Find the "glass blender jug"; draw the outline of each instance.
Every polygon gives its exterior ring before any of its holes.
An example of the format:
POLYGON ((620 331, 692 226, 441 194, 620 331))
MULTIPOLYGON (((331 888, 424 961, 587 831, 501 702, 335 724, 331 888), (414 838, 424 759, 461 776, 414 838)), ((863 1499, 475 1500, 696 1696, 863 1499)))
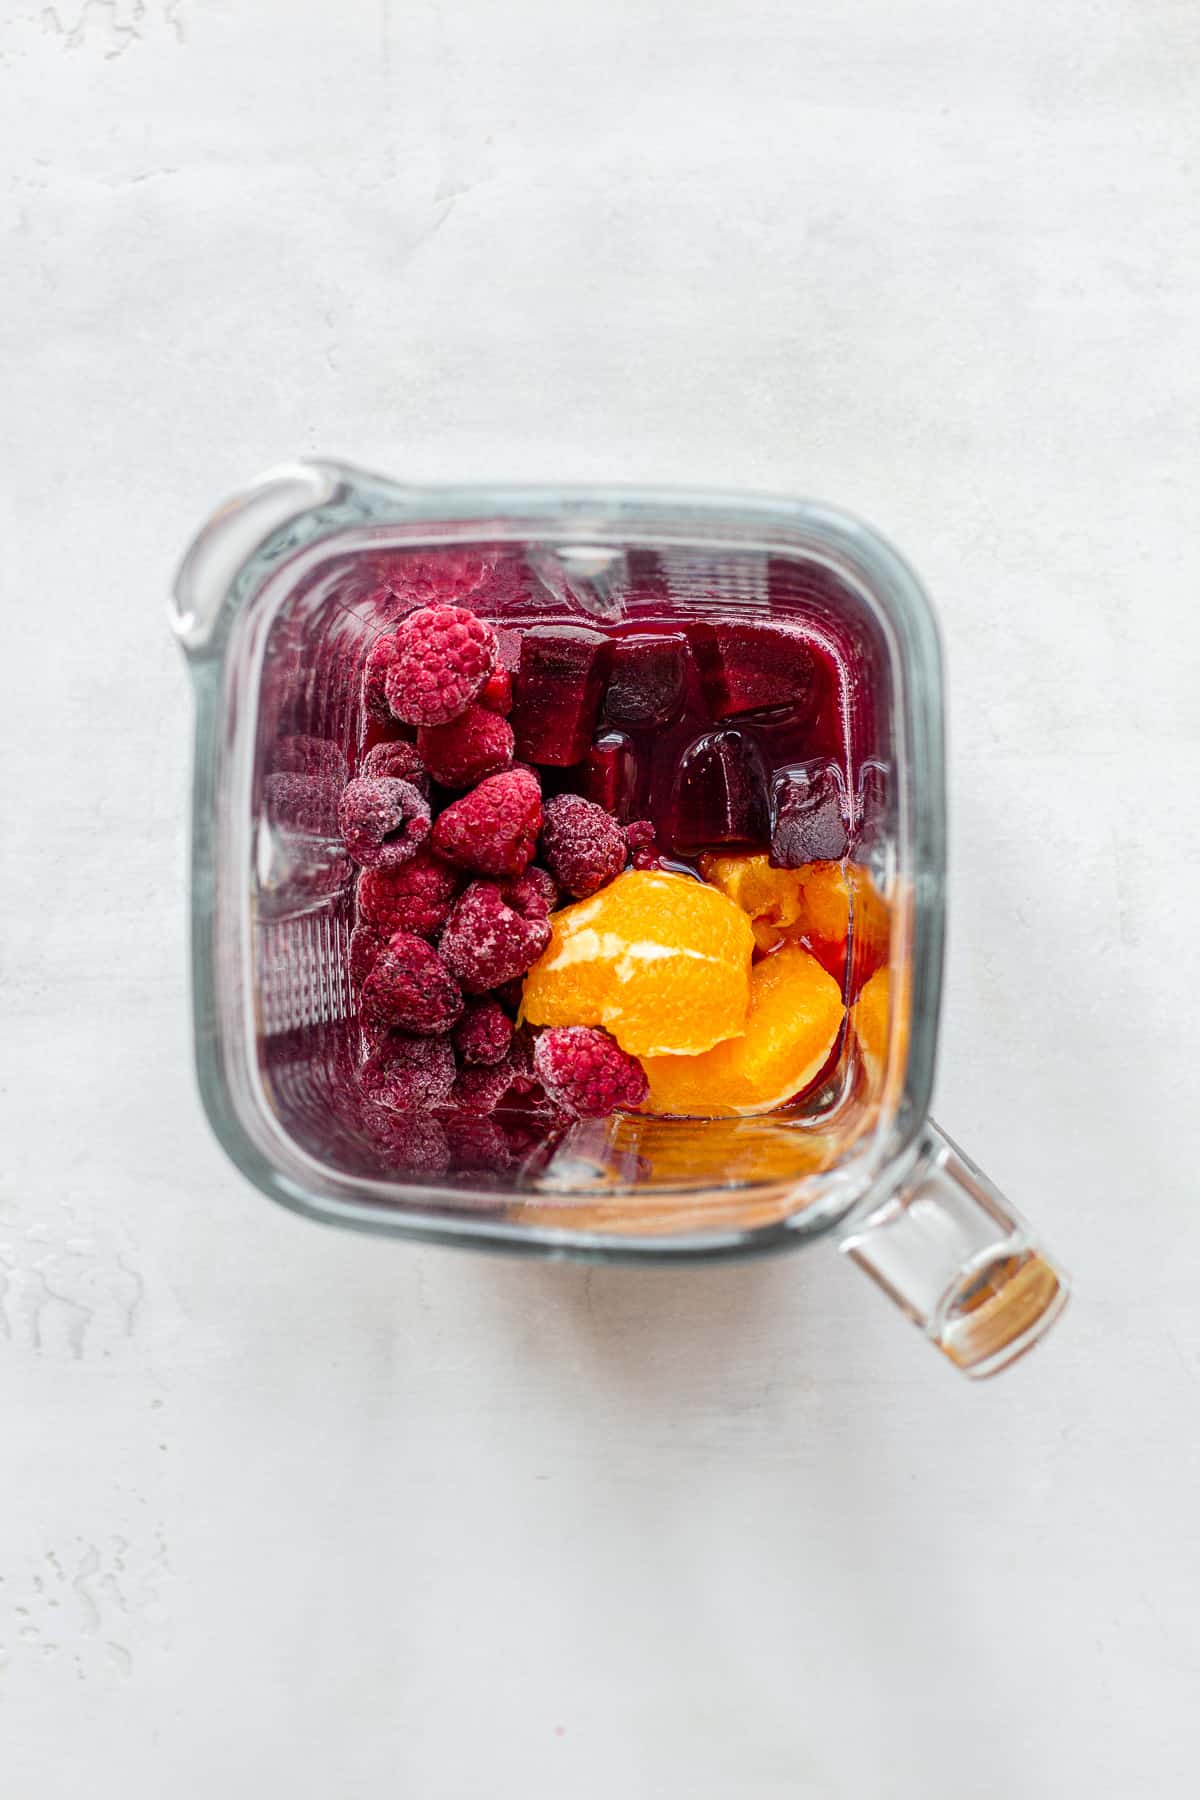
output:
MULTIPOLYGON (((1004 1198, 928 1118, 940 999, 945 841, 940 653, 930 604, 906 564, 870 529, 831 508, 782 500, 661 490, 411 487, 331 463, 301 463, 274 470, 221 507, 193 540, 175 580, 172 621, 191 673, 197 709, 192 848, 194 1038, 201 1094, 215 1133, 236 1166, 266 1194, 308 1217, 401 1237, 596 1259, 695 1259, 828 1240, 858 1263, 961 1371, 982 1377, 1006 1365, 1041 1337, 1065 1305, 1067 1281, 1004 1198), (627 1114, 585 1121, 492 1166, 395 1173, 353 1083, 360 1048, 348 966, 354 883, 331 806, 370 733, 362 699, 362 661, 390 620, 380 602, 380 568, 406 571, 411 587, 469 565, 488 572, 467 603, 513 637, 530 624, 566 619, 600 631, 734 619, 779 620, 802 629, 836 672, 833 729, 855 860, 886 908, 871 1019, 854 1012, 817 1087, 792 1105, 753 1116, 695 1119, 627 1114), (297 743, 313 781, 312 817, 280 821, 269 805, 271 771, 297 743)), ((848 888, 846 1000, 860 992, 866 924, 848 888)), ((671 760, 666 742, 647 746, 648 762, 671 760)))

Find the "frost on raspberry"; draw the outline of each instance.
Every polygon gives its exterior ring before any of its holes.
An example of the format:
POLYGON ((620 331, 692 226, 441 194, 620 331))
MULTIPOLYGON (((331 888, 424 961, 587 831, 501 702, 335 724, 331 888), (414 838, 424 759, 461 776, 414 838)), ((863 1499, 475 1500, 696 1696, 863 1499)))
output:
POLYGON ((563 1027, 541 1032, 534 1046, 533 1069, 551 1100, 580 1117, 605 1117, 620 1107, 635 1108, 645 1100, 649 1090, 646 1076, 639 1062, 621 1049, 605 1031, 588 1027, 563 1027))
POLYGON ((505 888, 504 893, 507 903, 526 918, 547 917, 557 906, 560 898, 558 886, 553 877, 544 869, 536 865, 530 865, 520 877, 505 888))
POLYGON ((551 926, 545 914, 525 917, 507 902, 505 890, 495 882, 481 881, 470 884, 456 903, 440 940, 440 954, 467 994, 482 994, 526 973, 550 942, 551 926))
POLYGON ((364 1093, 374 1102, 401 1111, 419 1111, 441 1106, 448 1101, 457 1073, 454 1052, 446 1036, 416 1036, 388 1031, 363 1064, 359 1078, 364 1093))
POLYGON ((464 1113, 486 1115, 493 1113, 501 1104, 523 1072, 521 1063, 511 1049, 500 1062, 490 1065, 472 1066, 461 1069, 455 1081, 450 1097, 451 1106, 464 1113))
POLYGON ((387 943, 389 934, 369 924, 358 923, 350 935, 348 953, 348 969, 351 986, 355 993, 360 989, 380 952, 387 943))
POLYGON ((358 879, 357 896, 359 920, 389 933, 404 930, 429 938, 445 924, 461 880, 460 875, 423 845, 409 862, 395 870, 365 869, 358 879))
POLYGON ((427 799, 430 789, 430 778, 416 746, 403 740, 375 744, 363 758, 359 771, 360 778, 387 778, 404 780, 412 784, 427 799))
POLYGON ((500 1062, 511 1047, 514 1028, 512 1021, 496 998, 489 996, 467 1000, 462 1017, 453 1032, 453 1045, 459 1059, 464 1065, 490 1065, 500 1062))
POLYGON ((338 822, 347 851, 360 866, 394 869, 409 861, 430 832, 431 817, 429 803, 411 782, 399 779, 367 777, 350 782, 342 794, 338 811, 338 822))
POLYGON ((394 635, 395 651, 385 676, 384 689, 391 714, 402 722, 419 726, 444 724, 460 715, 484 687, 496 659, 496 638, 492 627, 465 607, 434 606, 421 609, 404 620, 394 635))
POLYGON ((564 793, 546 804, 542 835, 542 850, 545 862, 554 878, 578 900, 589 897, 624 869, 627 855, 624 834, 615 820, 597 805, 577 795, 564 793))
POLYGON ((423 726, 418 730, 417 748, 430 775, 442 786, 460 788, 472 786, 487 776, 509 768, 513 759, 513 731, 506 718, 474 701, 458 718, 439 726, 423 726))
POLYGON ((398 1111, 390 1107, 377 1104, 364 1097, 359 1105, 359 1122, 375 1151, 381 1172, 398 1177, 436 1177, 446 1173, 450 1162, 450 1149, 444 1129, 438 1120, 418 1111, 398 1111))
POLYGON ((543 817, 539 779, 527 768, 517 768, 485 778, 477 787, 447 808, 435 822, 432 839, 433 849, 451 863, 485 875, 516 877, 524 872, 533 856, 543 817))
POLYGON ((448 1032, 463 1012, 462 991, 439 954, 423 939, 410 932, 396 932, 377 957, 363 984, 359 1009, 364 1020, 416 1035, 433 1035, 448 1032))

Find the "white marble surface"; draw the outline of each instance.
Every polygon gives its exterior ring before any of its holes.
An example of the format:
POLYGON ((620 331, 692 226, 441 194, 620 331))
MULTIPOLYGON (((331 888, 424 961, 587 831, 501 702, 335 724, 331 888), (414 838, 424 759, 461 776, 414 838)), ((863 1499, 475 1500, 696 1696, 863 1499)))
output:
POLYGON ((4 1002, 0 1247, 0 1787, 13 1800, 501 1799, 710 1800, 1047 1800, 1195 1795, 1200 1377, 1197 1049, 1197 323, 1200 14, 1181 0, 965 8, 955 0, 832 2, 407 0, 9 0, 0 17, 0 413, 3 417, 4 1002), (1055 1340, 1005 1380, 970 1389, 833 1256, 670 1274, 522 1266, 323 1233, 269 1208, 217 1153, 192 1091, 185 972, 187 686, 161 610, 175 556, 211 502, 295 451, 324 451, 403 474, 656 478, 815 493, 864 513, 911 555, 941 605, 952 681, 952 931, 938 1113, 1030 1212, 1076 1274, 1077 1297, 1055 1340))

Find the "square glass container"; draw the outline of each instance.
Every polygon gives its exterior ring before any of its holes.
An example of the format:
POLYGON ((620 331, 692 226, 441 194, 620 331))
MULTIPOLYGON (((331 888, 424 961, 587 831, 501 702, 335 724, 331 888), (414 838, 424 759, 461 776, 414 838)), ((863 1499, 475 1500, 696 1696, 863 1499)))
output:
MULTIPOLYGON (((220 508, 190 546, 175 582, 172 618, 192 676, 197 711, 192 850, 192 937, 196 1060, 205 1109, 231 1161, 267 1195, 313 1218, 391 1235, 555 1255, 690 1260, 828 1240, 853 1257, 963 1370, 987 1375, 1036 1341, 1064 1305, 1066 1282, 1004 1199, 928 1119, 941 985, 945 844, 941 664, 932 608, 911 570, 875 532, 832 508, 788 500, 677 491, 408 486, 327 462, 274 470, 220 508), (362 663, 373 640, 395 623, 394 595, 444 592, 460 576, 474 584, 466 602, 515 639, 526 626, 563 619, 605 632, 756 620, 800 629, 830 672, 826 754, 837 769, 856 861, 885 906, 883 1006, 870 1031, 852 1013, 820 1084, 797 1104, 757 1116, 701 1120, 615 1115, 463 1170, 396 1175, 387 1158, 388 1121, 363 1103, 353 1077, 361 1051, 348 971, 354 873, 336 836, 336 796, 372 730, 362 699, 362 663), (311 803, 279 818, 269 783, 282 768, 310 782, 311 803)), ((649 804, 661 805, 677 749, 666 736, 652 749, 649 804)), ((847 991, 864 936, 850 897, 847 991)))

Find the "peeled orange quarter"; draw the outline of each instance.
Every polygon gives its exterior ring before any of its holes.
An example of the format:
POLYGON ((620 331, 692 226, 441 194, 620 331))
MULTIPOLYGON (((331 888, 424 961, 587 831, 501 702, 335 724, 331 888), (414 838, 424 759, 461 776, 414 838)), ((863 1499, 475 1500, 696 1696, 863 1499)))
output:
POLYGON ((837 1042, 844 1015, 840 986, 805 949, 787 945, 754 966, 751 974, 749 1007, 744 1034, 698 1055, 645 1055, 641 1058, 651 1087, 644 1111, 690 1116, 728 1116, 762 1112, 783 1105, 815 1079, 837 1042))
POLYGON ((702 874, 749 914, 758 950, 767 954, 783 944, 804 941, 831 975, 841 979, 845 974, 852 908, 855 934, 854 979, 855 986, 887 960, 890 923, 888 909, 865 867, 853 863, 815 862, 792 870, 773 867, 766 853, 709 854, 701 858, 702 874))
POLYGON ((798 871, 803 887, 802 929, 826 967, 839 974, 844 970, 852 907, 855 937, 855 974, 860 981, 887 960, 890 923, 887 905, 877 891, 865 866, 821 861, 807 865, 798 871))
POLYGON ((704 878, 723 892, 754 919, 768 921, 782 929, 795 925, 803 916, 802 871, 776 868, 771 865, 767 852, 726 854, 710 853, 701 857, 700 866, 704 878))
POLYGON ((749 920, 741 908, 719 890, 675 873, 633 870, 619 876, 593 896, 551 915, 551 943, 525 979, 522 1010, 524 1019, 535 1026, 596 1025, 605 1027, 625 1050, 637 1056, 701 1053, 745 1030, 754 940, 749 920))

